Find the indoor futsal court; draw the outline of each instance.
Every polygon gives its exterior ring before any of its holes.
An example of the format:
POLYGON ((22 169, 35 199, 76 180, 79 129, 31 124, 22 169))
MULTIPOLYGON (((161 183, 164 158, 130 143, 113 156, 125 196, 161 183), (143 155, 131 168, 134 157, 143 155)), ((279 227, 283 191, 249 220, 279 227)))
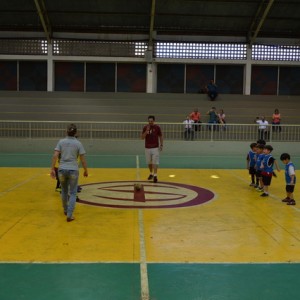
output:
MULTIPOLYGON (((300 243, 300 210, 298 206, 288 206, 280 201, 285 195, 284 172, 278 173, 278 178, 273 178, 269 198, 261 198, 259 193, 249 186, 250 180, 245 169, 206 168, 201 169, 197 163, 194 168, 185 169, 177 163, 180 159, 162 154, 158 176, 159 182, 155 184, 147 180, 148 174, 143 155, 131 156, 87 156, 89 167, 89 178, 80 177, 81 193, 74 213, 75 221, 67 224, 61 205, 60 196, 55 190, 55 181, 48 176, 51 156, 15 155, 2 156, 0 204, 0 246, 1 268, 0 299, 7 300, 32 299, 55 300, 129 299, 173 300, 186 299, 299 299, 300 243), (142 190, 136 192, 133 185, 138 182, 143 184, 142 190)), ((296 188, 295 199, 299 196, 296 188)))
MULTIPOLYGON (((9 1, 1 0, 0 5, 0 300, 300 300, 300 175, 300 66, 300 0, 108 0, 15 0, 9 1), (266 186, 263 194, 252 187, 246 157, 255 142, 260 150, 263 139, 266 143, 263 173, 265 187, 272 178, 268 192, 266 186), (60 176, 64 189, 69 183, 74 197, 77 171, 77 160, 82 162, 75 208, 73 213, 74 198, 64 210, 54 175, 60 158, 60 176), (145 149, 148 163, 151 155, 155 174, 159 150, 158 182, 148 180, 149 172, 146 162, 145 149), (274 168, 277 176, 272 177, 273 155, 282 172, 274 168), (60 140, 70 136, 72 141, 60 140)), ((262 156, 256 155, 254 160, 258 171, 262 156)))

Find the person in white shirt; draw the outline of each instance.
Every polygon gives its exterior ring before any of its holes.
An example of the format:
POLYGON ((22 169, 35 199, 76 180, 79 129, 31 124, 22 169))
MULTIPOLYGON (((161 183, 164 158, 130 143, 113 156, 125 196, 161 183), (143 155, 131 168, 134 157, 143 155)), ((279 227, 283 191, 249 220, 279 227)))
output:
POLYGON ((185 140, 193 140, 194 138, 194 120, 192 120, 191 116, 187 116, 185 120, 183 122, 185 126, 184 137, 185 140))
POLYGON ((265 118, 264 116, 260 116, 262 117, 257 117, 256 119, 256 123, 259 124, 258 132, 259 136, 258 138, 264 140, 268 139, 267 138, 268 127, 269 123, 268 122, 265 118))

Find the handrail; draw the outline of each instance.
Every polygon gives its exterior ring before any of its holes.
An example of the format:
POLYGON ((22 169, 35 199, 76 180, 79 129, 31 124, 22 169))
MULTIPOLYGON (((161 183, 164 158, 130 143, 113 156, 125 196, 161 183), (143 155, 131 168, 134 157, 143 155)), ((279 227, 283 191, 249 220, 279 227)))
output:
MULTIPOLYGON (((268 141, 293 142, 300 142, 300 125, 286 125, 274 126, 270 123, 264 132, 259 131, 259 124, 213 124, 207 123, 195 124, 190 133, 185 134, 185 124, 181 123, 176 123, 162 122, 157 124, 161 127, 165 139, 170 140, 186 140, 233 141, 255 141, 261 136, 268 141)), ((64 137, 66 133, 66 128, 70 121, 40 121, 0 120, 0 139, 6 138, 13 139, 41 139, 46 138, 55 139, 64 137)), ((140 135, 145 122, 92 122, 80 121, 76 123, 78 127, 78 134, 81 139, 140 139, 140 135)))

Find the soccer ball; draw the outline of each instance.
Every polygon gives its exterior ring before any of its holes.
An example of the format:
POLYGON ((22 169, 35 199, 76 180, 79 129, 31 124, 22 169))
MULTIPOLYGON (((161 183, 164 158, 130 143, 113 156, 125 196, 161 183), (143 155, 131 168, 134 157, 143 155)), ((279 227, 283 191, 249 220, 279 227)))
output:
POLYGON ((134 188, 136 191, 140 191, 142 188, 142 184, 138 183, 135 183, 134 186, 134 188))

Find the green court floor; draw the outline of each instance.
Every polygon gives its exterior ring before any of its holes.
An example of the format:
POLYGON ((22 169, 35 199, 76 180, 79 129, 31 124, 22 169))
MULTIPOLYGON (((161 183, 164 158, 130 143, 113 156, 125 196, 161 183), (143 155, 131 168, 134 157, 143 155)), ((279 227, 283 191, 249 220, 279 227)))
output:
MULTIPOLYGON (((150 299, 155 300, 161 299, 184 300, 212 299, 223 300, 270 300, 299 299, 300 294, 299 287, 299 280, 300 264, 182 264, 153 264, 148 265, 150 299)), ((105 264, 98 263, 92 264, 19 264, 0 264, 1 283, 0 288, 0 299, 11 300, 27 299, 52 300, 72 300, 76 299, 85 300, 103 299, 112 300, 137 300, 141 299, 139 264, 119 264, 115 263, 105 264)))
MULTIPOLYGON (((246 165, 246 154, 243 156, 208 156, 210 155, 202 156, 185 156, 163 155, 161 157, 161 161, 160 168, 195 169, 245 169, 246 165)), ((10 154, 6 153, 0 153, 0 165, 3 167, 46 167, 50 166, 51 157, 52 153, 48 154, 40 153, 36 154, 20 153, 14 153, 10 154)), ((136 165, 136 155, 87 155, 88 164, 90 168, 130 168, 136 165)), ((300 165, 300 157, 293 156, 293 161, 296 165, 300 165)), ((143 155, 140 158, 140 162, 142 166, 146 166, 143 155)))

